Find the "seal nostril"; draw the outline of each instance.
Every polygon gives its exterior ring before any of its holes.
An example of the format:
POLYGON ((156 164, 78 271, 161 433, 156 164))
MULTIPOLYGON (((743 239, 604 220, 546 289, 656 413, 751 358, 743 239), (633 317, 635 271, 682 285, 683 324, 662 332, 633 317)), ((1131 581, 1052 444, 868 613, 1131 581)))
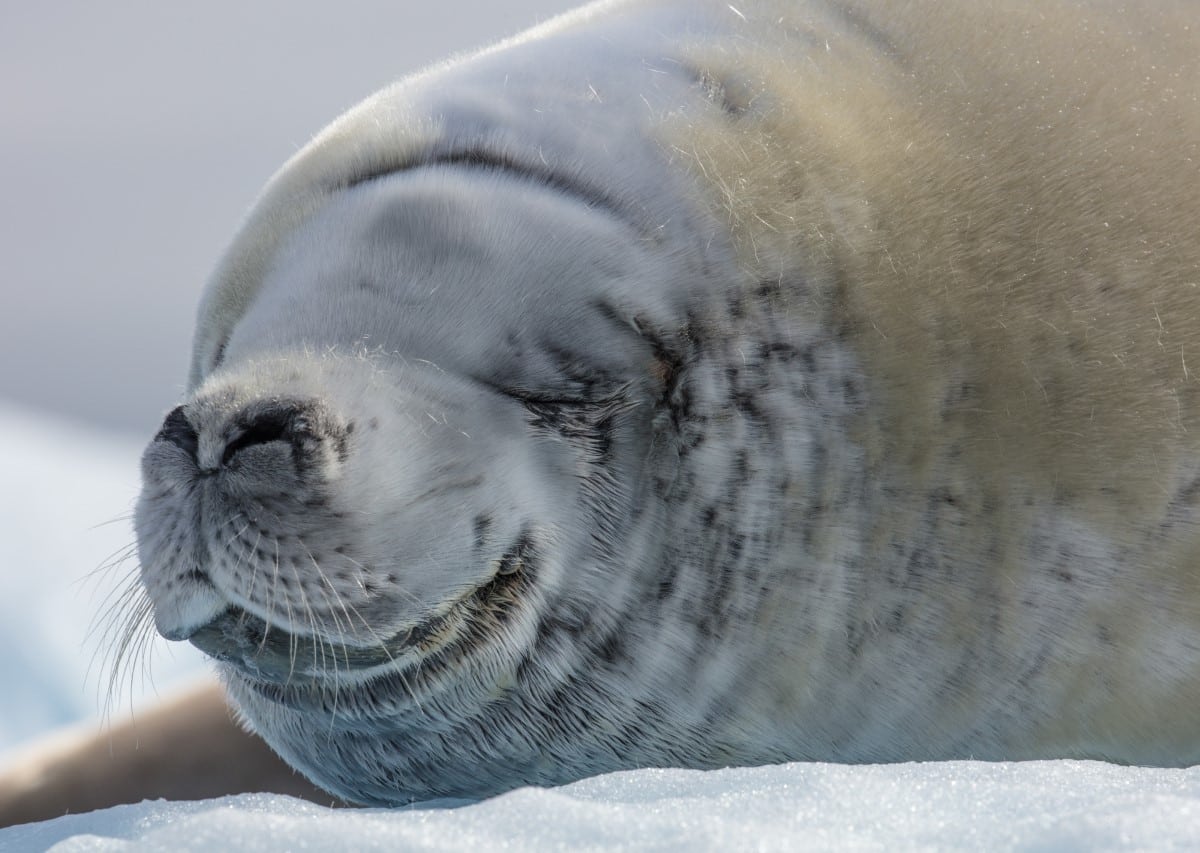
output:
POLYGON ((183 406, 178 406, 169 413, 164 420, 163 426, 155 437, 155 441, 164 441, 174 444, 186 452, 194 461, 197 457, 198 449, 198 434, 185 416, 183 406))
POLYGON ((290 440, 291 429, 294 412, 290 409, 272 411, 263 413, 250 422, 243 425, 242 430, 229 441, 224 450, 222 458, 222 465, 226 465, 240 451, 251 446, 278 441, 290 440))

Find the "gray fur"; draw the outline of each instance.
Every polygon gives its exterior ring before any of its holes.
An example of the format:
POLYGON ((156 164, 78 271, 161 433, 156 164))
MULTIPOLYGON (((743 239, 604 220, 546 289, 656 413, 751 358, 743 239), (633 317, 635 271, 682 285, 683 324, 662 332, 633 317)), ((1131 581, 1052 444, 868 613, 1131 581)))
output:
MULTIPOLYGON (((1188 6, 1164 7, 1136 34, 1096 41, 1097 64, 1126 62, 1131 46, 1176 33, 1158 60, 1175 69, 1186 106, 1164 96, 1142 129, 1160 149, 1186 152, 1191 172, 1162 169, 1125 186, 1119 158, 1068 180, 1141 194, 1141 212, 1165 197, 1190 224, 1188 240, 1165 239, 1158 214, 1121 220, 1122 236, 1100 241, 1091 200, 1069 196, 1040 229, 1019 211, 1047 177, 1019 165, 980 194, 973 142, 939 136, 924 117, 948 96, 912 70, 919 61, 1003 76, 1048 43, 996 32, 999 46, 958 54, 959 26, 988 28, 993 12, 813 2, 599 4, 489 52, 387 89, 333 124, 275 178, 215 275, 200 314, 190 395, 147 449, 137 523, 143 577, 162 634, 191 640, 214 656, 244 718, 289 762, 336 795, 373 805, 491 793, 627 767, 749 764, 801 759, 868 761, 1076 756, 1170 765, 1200 757, 1200 631, 1194 393, 1150 347, 1121 374, 1089 367, 1093 352, 1046 340, 1058 320, 1018 288, 1031 276, 1094 334, 1142 339, 1156 330, 1127 320, 1131 312, 1162 304, 1157 343, 1186 353, 1200 332, 1196 146, 1196 37, 1200 24, 1188 6), (1118 284, 1085 293, 1045 258, 1067 257, 1084 234, 1094 277, 1118 284), (957 204, 979 203, 976 243, 945 231, 957 204), (1092 437, 1105 458, 1056 450, 1060 428, 1092 437), (1160 247, 1134 271, 1125 260, 1140 239, 1160 247), (1143 421, 1124 417, 1128 400, 1143 400, 1143 421), (988 240, 1010 226, 1031 240, 988 240), (900 190, 889 161, 913 170, 900 190)), ((1119 148, 1125 125, 1101 110, 1074 117, 1119 148)), ((1074 4, 1037 4, 1064 29, 1083 19, 1074 4)), ((1150 107, 1115 71, 1119 107, 1150 107)), ((1101 19, 1126 20, 1099 2, 1101 19)))

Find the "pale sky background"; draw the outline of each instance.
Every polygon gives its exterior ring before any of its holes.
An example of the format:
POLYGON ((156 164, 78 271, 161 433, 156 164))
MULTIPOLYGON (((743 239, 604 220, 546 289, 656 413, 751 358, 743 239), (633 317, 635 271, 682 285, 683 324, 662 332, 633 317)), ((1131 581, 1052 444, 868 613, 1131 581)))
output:
POLYGON ((195 307, 205 278, 267 178, 321 127, 369 93, 432 62, 491 43, 579 4, 573 0, 477 0, 308 2, 208 0, 203 3, 8 3, 0 19, 0 398, 148 440, 183 391, 195 307))

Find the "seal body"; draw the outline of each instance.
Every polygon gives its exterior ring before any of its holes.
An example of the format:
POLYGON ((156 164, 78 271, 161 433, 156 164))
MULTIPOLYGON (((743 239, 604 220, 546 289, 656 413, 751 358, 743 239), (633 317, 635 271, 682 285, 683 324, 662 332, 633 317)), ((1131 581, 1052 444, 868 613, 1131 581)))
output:
POLYGON ((680 2, 594 4, 481 54, 396 84, 340 118, 277 174, 214 275, 200 311, 189 394, 147 449, 137 525, 143 579, 160 632, 209 651, 246 721, 291 764, 340 797, 374 805, 486 793, 642 765, 708 767, 803 759, 849 761, 1079 757, 1179 766, 1200 760, 1200 482, 1197 372, 1200 368, 1200 14, 1184 1, 1131 10, 1110 2, 680 2))

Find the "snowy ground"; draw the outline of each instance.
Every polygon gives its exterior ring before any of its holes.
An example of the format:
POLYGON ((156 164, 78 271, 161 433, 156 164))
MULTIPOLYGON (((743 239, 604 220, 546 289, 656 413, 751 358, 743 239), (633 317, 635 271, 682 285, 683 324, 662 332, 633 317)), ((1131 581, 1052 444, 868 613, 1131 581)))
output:
MULTIPOLYGON (((713 849, 1016 849, 1061 850, 1200 848, 1200 770, 1155 770, 1076 762, 1009 764, 960 763, 878 766, 794 765, 709 772, 649 771, 615 774, 552 790, 525 789, 458 809, 423 807, 401 811, 331 811, 284 797, 253 795, 194 803, 149 802, 0 831, 0 850, 210 850, 713 849)), ((0 752, 55 725, 96 716, 104 689, 97 665, 88 667, 100 640, 86 633, 114 573, 88 580, 84 576, 132 541, 127 521, 106 522, 127 516, 137 489, 138 443, 99 435, 0 403, 0 603, 0 686, 0 752)), ((156 683, 164 689, 205 669, 190 647, 160 643, 153 660, 156 683)), ((124 703, 145 701, 153 688, 142 681, 119 689, 124 703)))
POLYGON ((953 763, 879 766, 795 765, 702 772, 677 770, 626 772, 591 779, 557 789, 524 789, 458 809, 424 807, 400 811, 333 811, 281 796, 247 795, 193 803, 144 803, 0 831, 1 850, 306 850, 689 850, 968 849, 1039 850, 1184 849, 1200 847, 1200 770, 1172 771, 1120 768, 1097 763, 1049 762, 1018 764, 953 763))

